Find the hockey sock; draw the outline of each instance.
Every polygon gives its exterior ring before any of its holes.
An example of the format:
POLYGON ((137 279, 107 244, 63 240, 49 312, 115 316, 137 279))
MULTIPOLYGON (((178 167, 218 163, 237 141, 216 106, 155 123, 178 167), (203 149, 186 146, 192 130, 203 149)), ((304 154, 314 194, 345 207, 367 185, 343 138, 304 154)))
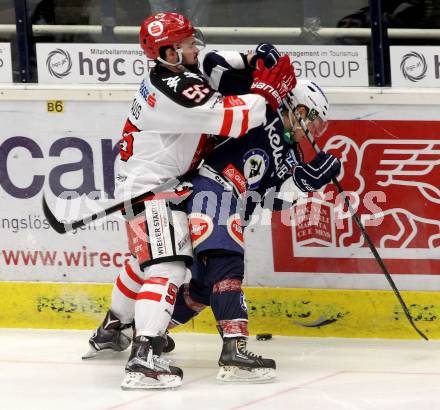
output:
POLYGON ((237 337, 239 336, 248 337, 248 319, 247 308, 241 286, 241 279, 224 279, 213 286, 211 297, 211 307, 220 328, 221 328, 223 337, 237 337))
POLYGON ((242 254, 226 252, 220 253, 214 253, 206 254, 206 267, 207 283, 212 285, 210 300, 211 307, 218 324, 218 328, 223 337, 235 337, 240 336, 244 337, 248 336, 248 331, 247 327, 248 319, 247 308, 241 286, 244 273, 244 258, 242 254))
POLYGON ((185 279, 186 269, 183 262, 165 262, 158 264, 149 266, 145 271, 147 279, 144 282, 137 296, 135 306, 135 313, 136 335, 150 336, 154 337, 163 335, 172 316, 179 288, 185 279))
POLYGON ((111 311, 118 317, 122 324, 130 324, 134 318, 134 308, 137 295, 144 281, 144 274, 140 269, 137 260, 133 257, 131 257, 130 261, 127 261, 124 268, 120 273, 113 288, 112 295, 111 311))

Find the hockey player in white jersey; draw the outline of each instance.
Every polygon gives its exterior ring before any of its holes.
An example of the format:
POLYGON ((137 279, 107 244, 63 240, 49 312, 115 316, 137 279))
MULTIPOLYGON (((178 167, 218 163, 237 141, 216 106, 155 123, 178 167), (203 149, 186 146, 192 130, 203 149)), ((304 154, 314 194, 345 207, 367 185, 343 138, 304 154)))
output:
MULTIPOLYGON (((142 82, 132 104, 123 132, 117 175, 116 196, 128 199, 148 190, 160 190, 160 186, 193 169, 210 148, 210 134, 238 138, 264 122, 267 104, 275 111, 285 96, 296 84, 295 74, 287 57, 281 59, 271 68, 261 67, 253 72, 253 82, 247 95, 225 97, 212 89, 199 71, 197 57, 202 40, 199 33, 184 16, 174 13, 159 13, 146 19, 142 24, 140 32, 140 44, 147 57, 156 61, 156 65, 142 82)), ((165 195, 158 194, 154 199, 125 209, 129 247, 133 256, 119 275, 113 290, 111 308, 103 322, 90 339, 91 350, 85 359, 104 349, 126 350, 131 340, 121 332, 135 321, 135 333, 130 357, 126 367, 126 376, 121 386, 125 389, 166 388, 180 386, 183 375, 182 369, 170 365, 160 357, 166 342, 164 335, 174 308, 177 292, 184 280, 187 266, 192 263, 192 250, 185 209, 165 199, 165 195)), ((183 197, 189 192, 184 189, 175 194, 183 197)))

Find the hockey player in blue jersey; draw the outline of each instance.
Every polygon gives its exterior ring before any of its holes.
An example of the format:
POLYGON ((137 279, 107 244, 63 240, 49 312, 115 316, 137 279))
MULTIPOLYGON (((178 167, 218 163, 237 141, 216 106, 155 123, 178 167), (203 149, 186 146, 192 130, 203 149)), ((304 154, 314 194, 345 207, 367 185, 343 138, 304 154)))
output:
MULTIPOLYGON (((274 209, 287 202, 292 205, 300 194, 318 190, 340 172, 340 162, 336 157, 322 152, 306 164, 299 143, 305 136, 295 116, 295 109, 300 114, 313 134, 318 137, 325 129, 329 106, 326 96, 317 84, 311 81, 301 80, 283 101, 284 105, 275 112, 267 110, 265 124, 250 131, 240 140, 221 142, 200 168, 198 175, 192 179, 193 193, 187 202, 195 259, 190 283, 182 286, 179 291, 170 327, 185 323, 207 306, 211 306, 223 341, 223 346, 219 361, 220 369, 216 379, 229 382, 241 381, 254 382, 265 382, 275 377, 275 361, 258 356, 246 350, 246 341, 248 334, 248 314, 241 286, 244 274, 244 256, 243 229, 258 202, 264 207, 274 209)), ((251 81, 248 77, 251 70, 246 64, 246 56, 233 52, 207 54, 204 61, 204 69, 209 75, 211 85, 223 94, 236 94, 245 92, 251 81)), ((240 104, 240 97, 231 97, 231 105, 240 104)), ((266 49, 276 50, 266 43, 266 49)))

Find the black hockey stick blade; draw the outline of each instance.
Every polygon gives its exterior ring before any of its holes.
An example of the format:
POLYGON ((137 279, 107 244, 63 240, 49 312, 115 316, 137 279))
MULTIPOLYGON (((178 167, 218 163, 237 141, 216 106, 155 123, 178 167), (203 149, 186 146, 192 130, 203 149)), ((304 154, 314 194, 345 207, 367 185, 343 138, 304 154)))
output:
MULTIPOLYGON (((43 194, 42 208, 43 206, 43 212, 49 224, 56 232, 60 234, 64 234, 71 231, 86 225, 95 220, 101 219, 101 218, 123 209, 123 203, 120 203, 94 214, 88 216, 82 219, 76 221, 68 222, 63 222, 58 219, 50 209, 43 194)), ((153 193, 149 192, 144 196, 148 196, 153 193)))
MULTIPOLYGON (((406 317, 413 328, 424 340, 429 340, 427 336, 421 331, 418 328, 415 324, 407 306, 402 297, 384 262, 368 234, 359 217, 353 208, 345 192, 337 179, 333 176, 332 181, 342 196, 345 203, 351 215, 355 221, 368 245, 378 264, 391 287, 403 310, 406 317)), ((298 112, 295 111, 295 115, 301 126, 309 142, 317 153, 321 151, 313 136, 298 112)))
MULTIPOLYGON (((191 178, 191 176, 195 174, 196 171, 190 171, 185 174, 176 178, 174 178, 155 188, 153 190, 142 193, 135 197, 118 203, 108 208, 78 220, 69 222, 64 222, 59 220, 50 209, 44 196, 42 204, 44 214, 50 226, 57 232, 61 234, 64 234, 78 228, 80 228, 88 224, 93 221, 100 219, 114 213, 130 207, 137 203, 145 200, 148 198, 157 196, 159 197, 162 193, 166 194, 169 189, 175 189, 181 182, 191 178)), ((185 198, 190 193, 188 189, 185 188, 175 193, 172 199, 179 201, 179 198, 185 198)))

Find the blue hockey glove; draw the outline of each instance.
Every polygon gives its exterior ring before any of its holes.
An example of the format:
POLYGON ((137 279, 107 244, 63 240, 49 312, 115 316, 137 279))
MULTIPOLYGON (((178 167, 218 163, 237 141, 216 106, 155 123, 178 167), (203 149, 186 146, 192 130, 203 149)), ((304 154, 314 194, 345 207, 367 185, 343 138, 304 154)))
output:
POLYGON ((261 59, 264 61, 264 65, 268 68, 270 68, 275 65, 278 60, 281 56, 279 52, 272 44, 268 43, 260 43, 256 48, 256 57, 261 59))
POLYGON ((310 192, 318 190, 331 181, 331 179, 339 174, 341 166, 340 161, 334 156, 320 151, 310 163, 301 163, 293 169, 293 179, 297 187, 304 192, 310 192))

